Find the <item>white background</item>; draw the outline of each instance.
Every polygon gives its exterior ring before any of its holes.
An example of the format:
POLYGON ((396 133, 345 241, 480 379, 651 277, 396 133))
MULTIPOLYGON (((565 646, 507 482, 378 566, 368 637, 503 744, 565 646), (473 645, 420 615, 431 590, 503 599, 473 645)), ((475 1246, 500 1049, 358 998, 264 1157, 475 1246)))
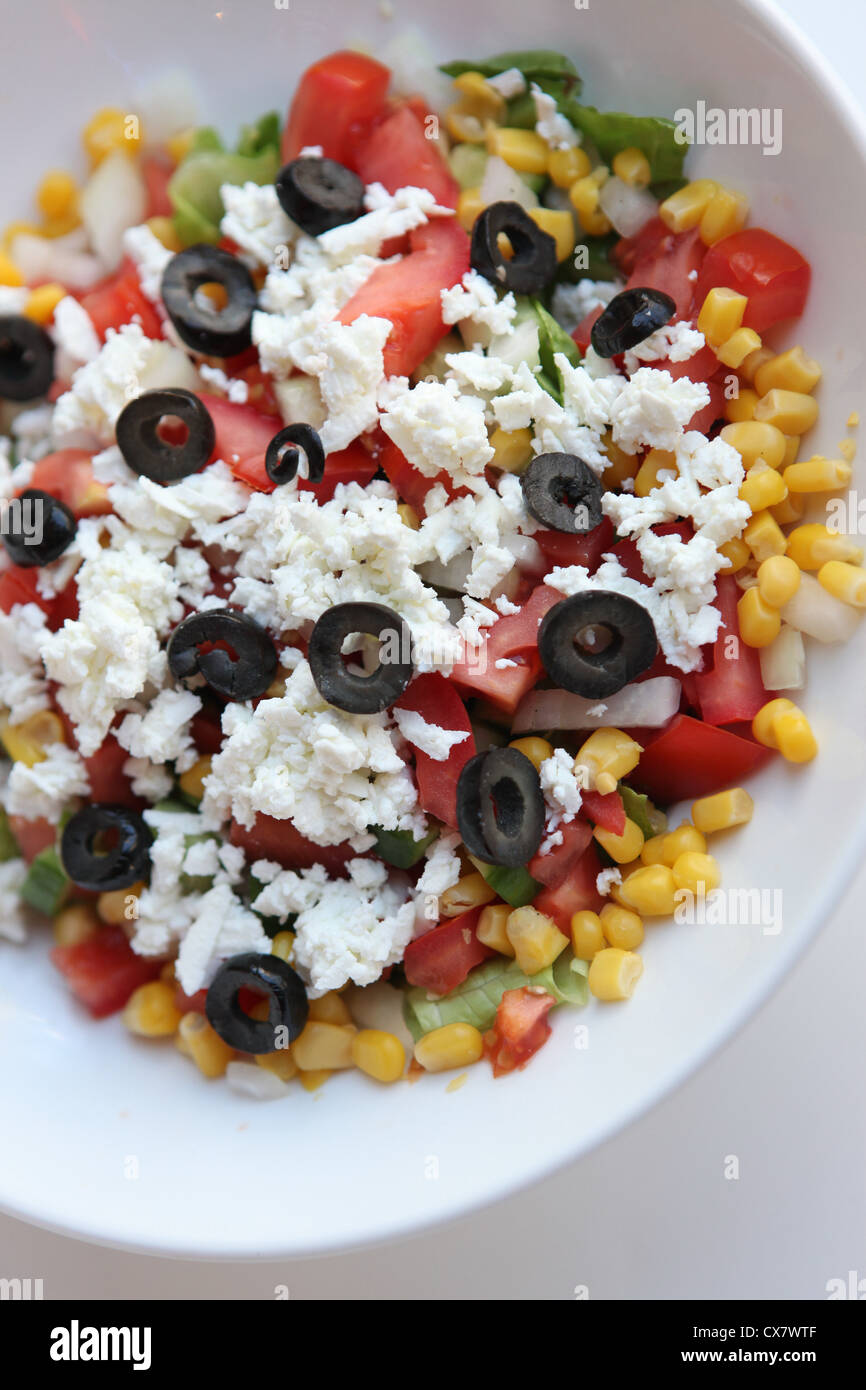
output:
MULTIPOLYGON (((270 1298, 276 1285, 288 1285, 291 1298, 352 1299, 572 1299, 576 1286, 587 1286, 590 1298, 824 1298, 828 1279, 866 1278, 866 1112, 861 1101, 866 1028, 862 980, 866 978, 865 867, 830 923, 773 999, 727 1048, 674 1095, 626 1131, 556 1177, 481 1214, 398 1245, 311 1261, 206 1265, 112 1252, 58 1237, 0 1216, 0 1273, 43 1278, 45 1298, 270 1298)), ((864 17, 851 0, 784 0, 783 8, 799 22, 866 105, 866 79, 862 64, 864 17)), ((291 1139, 261 1183, 291 1194, 291 1139)), ((772 854, 797 852, 782 824, 772 854)))

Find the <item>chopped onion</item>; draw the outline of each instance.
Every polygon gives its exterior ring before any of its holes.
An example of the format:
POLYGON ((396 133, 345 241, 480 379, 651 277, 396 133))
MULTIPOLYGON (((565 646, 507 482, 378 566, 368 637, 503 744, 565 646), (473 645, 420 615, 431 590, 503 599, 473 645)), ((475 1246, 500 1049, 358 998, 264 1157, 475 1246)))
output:
POLYGON ((52 239, 32 234, 21 234, 14 238, 10 247, 10 255, 28 284, 55 280, 71 290, 82 291, 90 288, 106 276, 106 266, 95 256, 87 253, 81 248, 86 238, 75 233, 68 237, 52 239))
POLYGON ((828 593, 813 575, 803 573, 797 592, 780 611, 783 621, 796 629, 825 643, 835 643, 847 641, 857 629, 862 613, 828 593))
POLYGON ((91 247, 109 271, 116 269, 123 256, 122 238, 125 230, 142 222, 148 205, 146 187, 138 162, 120 150, 115 150, 100 163, 83 190, 80 201, 80 208, 83 224, 87 230, 91 247))
POLYGON ((326 415, 317 379, 304 375, 297 375, 286 380, 274 383, 274 392, 284 424, 305 423, 318 430, 325 423, 326 415))
POLYGON ((484 208, 498 201, 515 201, 527 210, 538 206, 538 198, 516 171, 509 166, 501 157, 492 155, 488 158, 479 192, 484 208))
POLYGON ((609 725, 632 727, 660 727, 675 715, 679 707, 681 692, 680 682, 672 677, 658 677, 628 685, 603 701, 588 699, 560 689, 530 691, 518 708, 511 727, 515 733, 536 730, 586 729, 609 725), (593 709, 598 710, 602 703, 605 707, 600 715, 588 713, 593 709))
POLYGON ((642 228, 648 220, 656 216, 658 207, 656 200, 648 190, 633 187, 614 175, 605 182, 599 193, 599 205, 602 211, 608 218, 617 232, 623 236, 632 236, 642 228))
POLYGON ((805 685, 806 663, 805 646, 801 632, 790 626, 783 626, 777 638, 759 652, 762 681, 766 689, 771 691, 803 689, 805 685))
POLYGON ((202 383, 196 368, 184 352, 166 341, 160 341, 151 348, 148 364, 139 379, 141 392, 156 389, 176 388, 197 391, 202 390, 202 383))
POLYGON ((226 1079, 230 1089, 243 1096, 258 1100, 271 1100, 280 1099, 289 1094, 289 1086, 274 1073, 264 1068, 252 1063, 234 1061, 229 1063, 226 1070, 226 1079))
POLYGON ((426 584, 458 594, 463 592, 471 568, 472 558, 472 551, 468 549, 460 552, 446 563, 436 559, 424 562, 417 567, 419 575, 426 584))

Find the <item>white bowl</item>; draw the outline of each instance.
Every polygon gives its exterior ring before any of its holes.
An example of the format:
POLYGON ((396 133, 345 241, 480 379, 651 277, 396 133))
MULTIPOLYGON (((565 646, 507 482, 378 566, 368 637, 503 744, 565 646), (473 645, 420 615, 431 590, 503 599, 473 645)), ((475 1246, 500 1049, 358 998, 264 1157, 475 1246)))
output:
MULTIPOLYGON (((553 1038, 527 1071, 493 1083, 487 1066, 474 1068, 461 1090, 449 1091, 447 1074, 387 1090, 352 1073, 336 1077, 313 1096, 296 1087, 288 1100, 267 1106, 238 1098, 223 1084, 207 1084, 171 1047, 135 1043, 117 1019, 93 1025, 71 1002, 39 938, 24 948, 0 947, 0 1106, 4 1132, 0 1208, 31 1221, 84 1238, 137 1249, 208 1258, 307 1255, 402 1235, 492 1201, 568 1162, 622 1126, 678 1083, 755 1010, 825 919, 855 866, 866 834, 866 721, 860 681, 861 647, 856 641, 843 650, 812 647, 806 707, 821 744, 821 757, 805 770, 776 765, 754 780, 755 821, 719 846, 726 885, 778 889, 783 893, 783 928, 652 925, 644 948, 645 976, 630 1004, 556 1012, 553 1038)), ((397 18, 387 23, 374 0, 293 0, 286 11, 273 4, 166 0, 119 6, 112 0, 52 0, 13 11, 7 0, 0 82, 7 108, 21 113, 3 153, 8 215, 22 215, 39 172, 77 159, 77 132, 99 104, 130 105, 138 83, 166 67, 187 67, 201 84, 207 117, 229 132, 269 106, 285 107, 297 76, 309 61, 352 40, 367 38, 375 49, 414 19, 443 59, 542 44, 571 53, 585 79, 587 99, 605 107, 668 115, 703 98, 709 106, 782 108, 784 144, 775 158, 754 147, 697 148, 689 166, 748 190, 756 221, 789 238, 815 261, 811 303, 796 336, 826 367, 815 445, 834 452, 850 411, 860 408, 866 295, 860 250, 866 215, 866 143, 861 115, 802 36, 774 10, 756 0, 656 0, 593 0, 586 10, 563 0, 538 0, 532 9, 496 0, 437 4, 396 2, 397 18)))

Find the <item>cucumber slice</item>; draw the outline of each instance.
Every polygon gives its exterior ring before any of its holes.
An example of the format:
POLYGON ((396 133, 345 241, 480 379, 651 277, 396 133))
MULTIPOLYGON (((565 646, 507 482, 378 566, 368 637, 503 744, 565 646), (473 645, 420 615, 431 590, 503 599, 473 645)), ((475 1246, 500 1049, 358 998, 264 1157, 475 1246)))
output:
POLYGON ((483 179, 488 156, 484 146, 468 143, 456 144, 449 156, 451 171, 462 189, 475 188, 480 186, 483 179))

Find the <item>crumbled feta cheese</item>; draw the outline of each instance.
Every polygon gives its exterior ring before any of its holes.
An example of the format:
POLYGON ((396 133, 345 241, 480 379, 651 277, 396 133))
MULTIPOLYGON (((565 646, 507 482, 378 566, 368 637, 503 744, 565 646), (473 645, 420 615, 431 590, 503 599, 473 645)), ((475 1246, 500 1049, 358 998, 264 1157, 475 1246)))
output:
POLYGON ((319 433, 326 453, 345 448, 362 433, 374 427, 378 420, 377 389, 384 376, 383 350, 392 328, 391 321, 362 314, 349 325, 336 322, 324 324, 317 332, 313 340, 315 356, 310 362, 311 374, 318 377, 322 398, 329 415, 319 433))
POLYGON ((162 386, 187 386, 193 370, 184 355, 165 341, 147 339, 140 326, 131 322, 118 330, 108 329, 105 342, 96 357, 75 372, 70 390, 60 397, 55 408, 53 423, 55 440, 59 446, 72 442, 95 441, 104 445, 113 442, 115 422, 126 404, 146 390, 162 386))
POLYGON ((591 310, 598 307, 605 307, 622 288, 621 283, 610 281, 593 281, 588 278, 583 278, 574 285, 566 284, 557 285, 554 290, 551 303, 551 312, 558 322, 570 333, 577 327, 591 310))
POLYGON ((487 79, 487 84, 507 100, 511 99, 524 93, 526 89, 525 78, 519 68, 512 67, 487 79))
POLYGON ((133 794, 151 803, 157 802, 170 796, 174 783, 173 775, 159 762, 152 762, 146 758, 131 758, 126 759, 123 765, 123 773, 130 778, 133 794))
POLYGON ((546 826, 549 833, 555 831, 560 824, 572 821, 580 809, 582 801, 581 787, 575 775, 574 759, 564 748, 557 748, 551 757, 542 762, 539 771, 539 778, 547 809, 546 826))
POLYGON ((503 473, 495 489, 479 478, 474 493, 448 503, 443 490, 432 488, 427 498, 428 514, 415 534, 416 562, 437 559, 445 564, 465 550, 471 553, 469 571, 464 586, 466 594, 477 599, 485 599, 515 566, 516 552, 525 539, 520 533, 537 529, 526 509, 519 477, 503 473))
POLYGON ((599 702, 588 708, 586 712, 587 716, 594 718, 602 718, 606 712, 608 707, 605 702, 599 702))
POLYGON ((611 408, 611 422, 614 441, 628 453, 637 453, 645 446, 674 451, 687 424, 694 414, 709 403, 710 396, 706 384, 691 382, 686 376, 674 380, 668 372, 641 367, 620 390, 611 408))
POLYGON ((226 184, 221 186, 220 193, 225 211, 221 224, 221 232, 262 266, 274 266, 279 249, 291 247, 300 231, 287 215, 280 204, 273 184, 261 185, 248 182, 241 186, 226 184))
POLYGON ((624 354, 624 363, 627 372, 632 375, 638 370, 641 364, 666 359, 676 363, 692 359, 705 345, 705 336, 689 323, 681 321, 669 324, 657 330, 624 354))
POLYGON ((59 743, 46 746, 45 758, 29 767, 19 760, 12 764, 5 791, 5 802, 8 813, 32 819, 44 819, 56 823, 67 805, 74 797, 88 795, 90 788, 84 763, 78 753, 64 744, 59 743))
POLYGON ((195 911, 181 941, 175 969, 179 985, 189 995, 208 985, 221 961, 241 953, 252 952, 270 954, 271 943, 262 926, 260 918, 240 901, 226 883, 219 883, 196 900, 195 911))
POLYGON ((471 736, 468 730, 452 731, 426 721, 417 711, 394 708, 393 713, 394 720, 402 735, 409 743, 435 761, 446 761, 453 748, 471 736))
POLYGON ((0 612, 0 707, 7 708, 9 723, 18 724, 50 705, 42 662, 38 652, 38 644, 45 631, 46 620, 44 611, 34 602, 14 606, 10 613, 0 612))
POLYGON ((147 223, 128 228, 123 235, 123 249, 132 260, 136 267, 143 292, 154 303, 161 304, 161 287, 163 274, 174 253, 164 246, 155 235, 147 223))
POLYGON ((554 848, 563 843, 564 836, 560 830, 554 830, 542 840, 538 850, 539 856, 547 856, 554 848))
POLYGON ((461 283, 441 291, 443 321, 447 326, 467 321, 478 326, 486 327, 493 336, 500 336, 513 331, 513 322, 516 312, 515 296, 510 291, 500 298, 494 286, 474 269, 463 275, 461 283))
POLYGON ((335 266, 362 256, 378 256, 384 242, 400 237, 424 225, 432 217, 454 217, 453 209, 438 205, 433 194, 426 188, 406 186, 391 194, 379 183, 374 183, 366 189, 364 200, 367 211, 365 215, 324 232, 316 239, 320 248, 335 266))
POLYGON ((576 147, 581 143, 582 136, 559 111, 555 98, 544 92, 534 81, 530 89, 534 100, 536 111, 536 121, 535 130, 553 150, 564 150, 576 147))
POLYGON ((481 474, 495 454, 488 440, 483 401, 476 397, 462 394, 455 381, 438 382, 430 380, 417 383, 392 402, 381 418, 382 428, 413 465, 426 476, 434 477, 441 471, 447 472, 456 483, 469 484, 481 474))
POLYGON ((618 868, 612 867, 605 868, 597 875, 596 882, 596 890, 601 896, 605 897, 609 895, 611 888, 618 886, 622 883, 622 873, 618 868))
POLYGON ((298 156, 300 158, 324 158, 324 151, 322 145, 311 145, 302 147, 298 156))
POLYGON ((516 667, 520 664, 516 660, 509 658, 499 658, 494 663, 495 669, 500 670, 516 667))
MULTIPOLYGON (((438 837, 426 851, 424 868, 415 886, 416 899, 422 902, 427 895, 438 897, 459 881, 462 871, 459 850, 461 843, 459 834, 451 831, 443 830, 438 837)), ((427 928, 431 927, 431 921, 427 918, 427 928)))
POLYGON ((186 689, 166 689, 157 695, 143 714, 131 713, 126 715, 116 732, 118 741, 134 758, 175 763, 177 772, 184 772, 192 766, 198 755, 193 741, 190 722, 202 707, 201 697, 186 689))
MULTIPOLYGON (((521 363, 513 375, 513 386, 510 392, 494 398, 491 408, 495 421, 503 430, 510 431, 533 427, 533 448, 536 454, 552 452, 576 453, 599 475, 608 464, 599 431, 590 424, 586 424, 580 412, 593 400, 595 388, 602 388, 612 399, 621 390, 624 379, 617 376, 594 381, 582 367, 574 368, 562 354, 556 353, 554 360, 567 382, 568 406, 560 405, 539 383, 526 363, 521 363)), ((607 409, 597 412, 593 409, 589 418, 599 420, 607 409)))
POLYGON ((500 614, 504 616, 515 615, 521 611, 520 606, 513 603, 503 594, 494 601, 494 605, 500 614))
POLYGON ((205 382, 223 392, 231 403, 242 404, 247 403, 249 392, 248 382, 240 378, 229 378, 221 368, 212 367, 203 362, 199 367, 199 374, 205 382))
POLYGON ((70 380, 75 371, 96 358, 100 350, 100 341, 90 316, 81 304, 72 295, 66 295, 55 308, 51 333, 56 348, 55 373, 60 380, 70 380))
POLYGON ((22 886, 27 876, 29 867, 26 861, 20 858, 14 858, 0 864, 0 937, 17 944, 22 943, 26 939, 28 925, 25 907, 20 896, 22 886))

